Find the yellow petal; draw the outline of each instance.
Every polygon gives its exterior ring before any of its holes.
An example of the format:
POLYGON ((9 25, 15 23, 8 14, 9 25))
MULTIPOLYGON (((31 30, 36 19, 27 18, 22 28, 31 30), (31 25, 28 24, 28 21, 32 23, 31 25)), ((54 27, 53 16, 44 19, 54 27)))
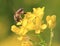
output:
POLYGON ((41 26, 41 30, 42 28, 43 30, 47 28, 47 26, 48 25, 44 24, 41 26))
POLYGON ((54 23, 56 20, 56 15, 52 15, 51 18, 54 23))
POLYGON ((48 15, 46 18, 47 23, 51 18, 52 17, 48 15))
POLYGON ((17 25, 21 25, 23 23, 21 22, 17 22, 17 25))
POLYGON ((36 8, 33 8, 33 12, 36 12, 36 8))
POLYGON ((19 32, 19 28, 14 25, 12 27, 11 25, 11 30, 16 33, 18 34, 19 32))

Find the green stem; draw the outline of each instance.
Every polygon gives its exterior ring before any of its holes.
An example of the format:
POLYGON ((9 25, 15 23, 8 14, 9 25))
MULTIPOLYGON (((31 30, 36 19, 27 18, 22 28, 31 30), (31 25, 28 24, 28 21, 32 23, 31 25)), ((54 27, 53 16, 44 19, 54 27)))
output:
POLYGON ((52 28, 50 31, 50 39, 49 46, 53 46, 52 45, 53 33, 52 28))

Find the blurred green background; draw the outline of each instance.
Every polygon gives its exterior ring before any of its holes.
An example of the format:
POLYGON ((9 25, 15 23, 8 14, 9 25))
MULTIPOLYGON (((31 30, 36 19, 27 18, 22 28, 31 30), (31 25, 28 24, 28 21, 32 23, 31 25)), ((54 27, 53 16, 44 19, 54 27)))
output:
MULTIPOLYGON (((45 18, 48 14, 49 15, 55 14, 57 17, 56 26, 54 30, 54 35, 55 35, 53 39, 53 45, 51 46, 60 46, 60 0, 0 0, 0 46, 19 46, 20 43, 19 42, 16 38, 16 35, 11 31, 11 27, 14 23, 15 25, 15 22, 13 18, 13 16, 16 10, 20 8, 24 8, 25 12, 30 11, 32 11, 32 8, 41 7, 43 7, 44 5, 45 9, 45 18)), ((49 31, 44 31, 46 32, 42 34, 44 35, 42 35, 45 40, 47 41, 49 38, 47 37, 49 33, 49 31)))

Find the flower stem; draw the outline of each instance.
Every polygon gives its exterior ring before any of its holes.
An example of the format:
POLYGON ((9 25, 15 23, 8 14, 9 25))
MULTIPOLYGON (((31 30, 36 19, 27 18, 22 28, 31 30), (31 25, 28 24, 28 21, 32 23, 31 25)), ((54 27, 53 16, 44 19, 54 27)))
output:
POLYGON ((53 33, 52 28, 50 31, 50 39, 49 46, 53 46, 52 45, 53 33))

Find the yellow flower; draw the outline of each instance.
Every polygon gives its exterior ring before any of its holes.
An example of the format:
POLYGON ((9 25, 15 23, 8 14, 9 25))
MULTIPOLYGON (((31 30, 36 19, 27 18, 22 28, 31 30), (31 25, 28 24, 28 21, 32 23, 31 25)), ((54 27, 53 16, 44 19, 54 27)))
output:
POLYGON ((39 19, 41 18, 37 17, 35 19, 35 33, 38 34, 43 31, 43 30, 47 28, 47 25, 42 23, 44 22, 43 21, 39 19))
POLYGON ((37 26, 35 30, 35 33, 38 34, 41 32, 43 32, 43 30, 47 28, 47 25, 45 24, 42 25, 42 23, 39 27, 37 26))
POLYGON ((37 15, 36 16, 44 14, 44 8, 46 7, 39 8, 41 7, 37 8, 33 8, 33 13, 37 15))
POLYGON ((33 13, 37 18, 37 15, 40 19, 40 21, 43 17, 44 15, 44 8, 46 7, 39 8, 41 7, 37 8, 33 8, 33 13))
POLYGON ((14 25, 11 27, 11 30, 17 34, 19 34, 20 29, 14 25))
POLYGON ((56 16, 54 15, 50 16, 47 16, 46 19, 47 23, 50 29, 51 27, 53 29, 55 27, 56 23, 56 16))
POLYGON ((22 28, 16 27, 14 24, 11 28, 12 31, 19 35, 24 35, 29 31, 27 29, 22 26, 20 27, 22 28))

